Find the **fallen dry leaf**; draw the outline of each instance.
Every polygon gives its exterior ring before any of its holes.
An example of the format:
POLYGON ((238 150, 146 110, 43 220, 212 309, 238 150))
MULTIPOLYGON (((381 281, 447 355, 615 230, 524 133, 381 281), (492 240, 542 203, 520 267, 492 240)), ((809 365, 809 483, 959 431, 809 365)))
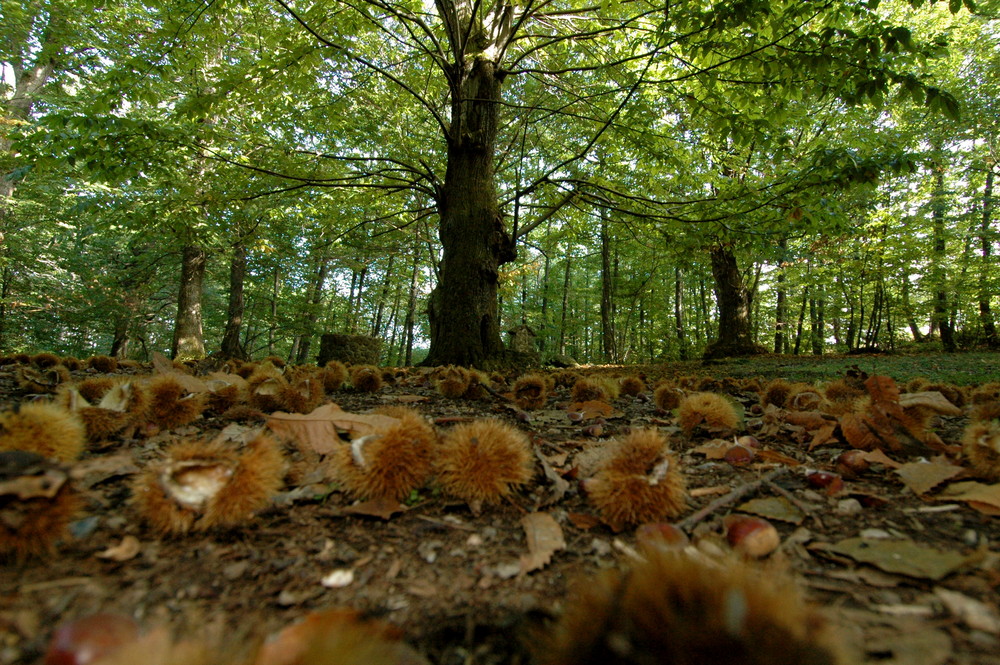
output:
POLYGON ((906 463, 894 471, 901 477, 905 485, 917 495, 922 495, 962 472, 964 468, 948 463, 924 462, 906 463))
POLYGON ((971 628, 995 635, 1000 634, 1000 617, 995 606, 989 605, 959 592, 941 587, 936 587, 934 592, 951 614, 958 618, 971 628))
POLYGON ((95 555, 99 558, 106 559, 117 562, 123 562, 131 559, 138 555, 141 550, 141 545, 139 540, 135 536, 127 535, 116 545, 110 546, 105 550, 95 555))
POLYGON ((562 530, 554 518, 549 513, 535 512, 522 517, 521 522, 526 534, 529 553, 520 557, 520 574, 524 574, 544 567, 549 563, 554 553, 565 548, 566 544, 562 530))
POLYGON ((903 408, 908 408, 917 406, 931 409, 942 415, 959 416, 963 414, 962 410, 953 404, 938 391, 923 391, 925 392, 906 393, 899 396, 898 401, 903 408))
POLYGON ((343 514, 359 515, 377 517, 388 521, 392 516, 398 513, 404 512, 408 509, 397 501, 385 498, 381 498, 357 503, 342 509, 343 514))
POLYGON ((937 581, 958 570, 967 563, 967 557, 956 551, 943 551, 923 546, 906 539, 877 539, 852 537, 833 544, 823 543, 814 543, 806 547, 811 551, 830 552, 848 557, 858 562, 872 565, 886 572, 902 574, 913 577, 937 581))
POLYGON ((785 497, 765 497, 751 500, 738 506, 737 510, 764 518, 798 525, 802 523, 806 516, 804 512, 785 497))
MULTIPOLYGON (((973 481, 954 483, 940 493, 938 499, 952 501, 965 501, 982 512, 986 513, 974 504, 984 504, 1000 511, 1000 483, 988 485, 973 481)), ((990 512, 986 514, 996 514, 990 512)))
POLYGON ((317 408, 308 414, 297 414, 282 412, 276 412, 267 417, 267 425, 273 432, 285 436, 311 448, 319 454, 331 454, 344 443, 339 434, 343 433, 354 439, 386 429, 398 423, 398 419, 378 414, 354 414, 343 411, 336 403, 328 403, 317 408))

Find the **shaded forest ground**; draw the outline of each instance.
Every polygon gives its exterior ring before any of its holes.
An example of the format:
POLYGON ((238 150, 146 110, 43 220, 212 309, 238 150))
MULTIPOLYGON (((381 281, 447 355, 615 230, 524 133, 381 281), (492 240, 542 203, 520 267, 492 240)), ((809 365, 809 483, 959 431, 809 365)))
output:
MULTIPOLYGON (((737 511, 766 516, 778 528, 782 546, 769 558, 798 578, 812 600, 823 605, 865 662, 929 665, 941 663, 1000 664, 1000 622, 996 600, 1000 579, 1000 504, 993 484, 975 501, 960 483, 976 482, 956 448, 969 419, 967 399, 977 385, 1000 379, 1000 355, 984 353, 943 355, 803 356, 575 369, 580 376, 645 375, 647 387, 639 396, 608 399, 609 410, 570 418, 571 387, 555 387, 542 408, 523 413, 505 396, 516 376, 497 377, 493 393, 476 400, 443 398, 427 373, 413 369, 396 373, 374 394, 345 389, 326 395, 350 414, 382 406, 408 404, 432 421, 439 433, 476 417, 496 417, 527 433, 539 458, 533 480, 510 500, 475 515, 468 506, 429 487, 417 492, 404 506, 382 511, 361 507, 322 475, 287 485, 274 503, 243 527, 161 538, 138 518, 129 501, 134 476, 176 440, 211 437, 232 423, 210 416, 173 429, 135 435, 86 452, 73 470, 74 484, 84 499, 85 509, 53 556, 0 567, 0 664, 38 663, 56 624, 100 611, 130 615, 147 629, 164 624, 181 633, 252 641, 326 607, 355 607, 402 628, 405 640, 430 662, 450 665, 530 662, 518 636, 545 616, 559 615, 572 582, 627 563, 637 546, 634 527, 615 532, 605 525, 576 482, 584 456, 635 428, 654 427, 669 435, 684 471, 691 496, 682 521, 728 493, 781 469, 775 480, 707 513, 689 532, 707 550, 724 548, 722 518, 737 511), (919 377, 956 386, 962 415, 934 415, 929 428, 947 448, 891 451, 838 489, 813 487, 807 475, 816 470, 838 473, 837 459, 852 446, 835 431, 821 441, 817 432, 778 417, 761 418, 760 394, 749 386, 778 377, 821 385, 848 375, 890 376, 900 387, 919 377), (707 427, 682 432, 675 413, 658 409, 651 395, 655 382, 684 378, 689 386, 727 394, 743 411, 738 433, 753 431, 761 445, 753 462, 733 465, 713 453, 713 445, 733 438, 707 427), (526 572, 521 561, 529 553, 524 516, 541 512, 553 517, 566 543, 546 563, 526 572), (942 475, 918 479, 901 471, 924 459, 942 475), (569 484, 560 488, 540 460, 569 484)), ((29 398, 15 391, 15 366, 0 367, 0 389, 9 404, 29 398)), ((118 372, 145 375, 153 370, 143 366, 118 372)), ((95 375, 91 369, 73 372, 73 380, 95 375)))

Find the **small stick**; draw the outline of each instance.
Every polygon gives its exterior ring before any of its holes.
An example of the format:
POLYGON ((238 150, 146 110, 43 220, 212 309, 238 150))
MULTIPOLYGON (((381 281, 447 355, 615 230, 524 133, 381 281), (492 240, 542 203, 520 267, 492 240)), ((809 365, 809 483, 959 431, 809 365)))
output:
POLYGON ((738 487, 727 494, 711 502, 700 510, 679 522, 676 526, 686 532, 692 528, 716 511, 759 489, 764 484, 769 483, 774 479, 787 471, 787 467, 779 467, 761 478, 738 487))
POLYGON ((811 510, 802 502, 788 491, 772 482, 768 481, 767 485, 769 488, 785 498, 805 514, 812 518, 820 529, 824 529, 825 527, 820 517, 811 510))

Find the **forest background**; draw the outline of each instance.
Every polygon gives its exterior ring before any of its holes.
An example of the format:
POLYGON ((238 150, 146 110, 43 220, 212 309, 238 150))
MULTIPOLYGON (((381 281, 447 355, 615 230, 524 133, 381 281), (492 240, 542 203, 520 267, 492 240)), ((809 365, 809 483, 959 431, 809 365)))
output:
POLYGON ((998 292, 994 196, 1000 125, 1000 31, 996 4, 964 2, 645 2, 387 0, 335 3, 276 0, 102 0, 4 1, 0 31, 3 113, 0 126, 0 353, 40 350, 82 356, 99 353, 147 360, 157 350, 180 357, 277 355, 298 363, 314 360, 321 332, 359 333, 384 339, 382 364, 453 363, 486 367, 503 362, 502 333, 524 323, 533 329, 542 357, 566 353, 583 362, 633 363, 770 350, 779 353, 992 347, 998 344, 993 312, 998 292))

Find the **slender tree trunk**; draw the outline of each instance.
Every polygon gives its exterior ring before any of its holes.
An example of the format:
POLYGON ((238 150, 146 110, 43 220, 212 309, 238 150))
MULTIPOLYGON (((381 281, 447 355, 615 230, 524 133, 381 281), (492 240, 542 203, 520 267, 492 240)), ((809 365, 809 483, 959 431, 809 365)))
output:
POLYGON ((393 264, 394 264, 395 254, 390 254, 388 262, 383 276, 381 292, 377 302, 375 315, 371 329, 371 336, 378 337, 381 333, 382 325, 385 307, 388 300, 392 284, 393 264))
POLYGON ((936 289, 933 310, 933 320, 940 334, 943 350, 950 353, 957 349, 949 316, 949 311, 946 272, 944 267, 946 246, 945 231, 947 204, 947 194, 945 190, 944 165, 942 161, 934 165, 934 176, 935 188, 932 207, 933 235, 933 260, 934 264, 932 269, 934 285, 936 289))
POLYGON ((270 321, 268 326, 267 341, 267 356, 274 355, 275 336, 274 334, 277 328, 277 313, 280 279, 280 271, 278 267, 274 267, 271 298, 270 305, 270 321))
POLYGON ((809 299, 809 289, 807 285, 803 292, 800 310, 798 315, 796 332, 793 355, 799 355, 800 351, 803 331, 805 314, 807 303, 809 299))
POLYGON ((600 307, 602 351, 603 358, 606 363, 617 363, 617 352, 613 317, 614 301, 614 285, 612 280, 611 259, 611 244, 607 226, 606 211, 602 208, 601 213, 600 240, 601 266, 601 298, 600 307))
POLYGON ((572 259, 568 255, 565 260, 565 268, 562 293, 561 314, 558 347, 558 354, 566 354, 566 349, 567 317, 569 305, 569 300, 571 265, 572 259))
POLYGON ((979 276, 979 294, 978 301, 980 318, 986 344, 991 348, 997 348, 1000 344, 994 319, 991 308, 991 299, 990 276, 993 272, 992 250, 993 234, 991 227, 994 204, 993 192, 995 175, 994 168, 991 164, 987 171, 982 202, 982 213, 980 229, 981 265, 979 276))
POLYGON ((245 308, 244 295, 244 285, 247 266, 247 257, 246 246, 241 240, 233 245, 230 261, 227 319, 220 348, 223 357, 228 358, 246 359, 247 355, 240 342, 245 308))
POLYGON ((417 280, 419 269, 419 251, 414 252, 414 260, 411 275, 408 304, 404 322, 404 331, 402 343, 404 347, 403 352, 401 355, 404 359, 403 365, 408 367, 412 365, 412 356, 414 337, 415 318, 417 299, 417 280))
POLYGON ((784 252, 787 248, 787 240, 783 237, 779 242, 779 247, 782 251, 782 256, 779 262, 778 270, 776 280, 777 283, 776 290, 775 323, 774 353, 781 354, 787 350, 786 321, 786 293, 785 284, 786 278, 784 260, 784 252))
POLYGON ((753 342, 750 314, 752 307, 753 294, 744 282, 731 245, 725 244, 716 244, 710 250, 712 269, 719 312, 718 338, 706 348, 705 357, 710 358, 753 355, 761 352, 761 348, 753 342))
POLYGON ((688 344, 685 329, 684 307, 683 294, 683 274, 680 267, 675 266, 674 271, 674 311, 675 333, 677 341, 679 360, 688 360, 688 344))
POLYGON ((202 321, 202 296, 203 282, 206 266, 206 254, 202 248, 195 245, 187 245, 183 248, 177 313, 172 350, 172 356, 176 359, 199 359, 204 357, 205 351, 202 321))
POLYGON ((298 344, 294 358, 296 363, 302 364, 307 361, 311 345, 311 339, 315 331, 315 325, 318 320, 323 298, 325 294, 325 286, 331 258, 325 253, 317 257, 317 265, 312 283, 310 287, 310 295, 307 305, 307 309, 302 318, 302 332, 297 339, 298 344))

